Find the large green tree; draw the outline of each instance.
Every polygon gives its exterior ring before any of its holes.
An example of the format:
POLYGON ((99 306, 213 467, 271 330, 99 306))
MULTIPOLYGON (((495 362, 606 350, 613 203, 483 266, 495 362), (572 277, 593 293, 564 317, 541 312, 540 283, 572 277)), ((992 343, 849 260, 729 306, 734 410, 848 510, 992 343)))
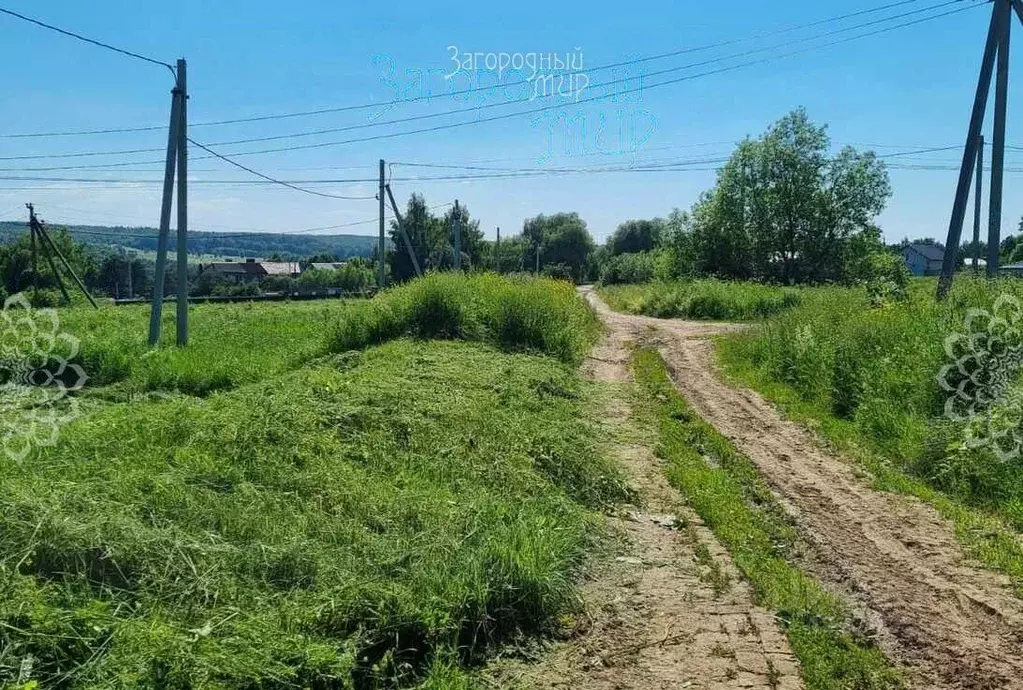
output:
POLYGON ((653 250, 660 242, 665 224, 662 219, 653 219, 651 220, 631 220, 620 224, 614 233, 608 238, 607 246, 610 256, 628 253, 648 252, 653 250))
POLYGON ((529 257, 524 261, 526 268, 534 268, 536 252, 539 248, 540 269, 561 265, 566 267, 574 280, 583 280, 588 258, 596 246, 585 222, 575 212, 549 215, 541 215, 528 219, 524 223, 522 235, 528 244, 529 257))
POLYGON ((780 119, 761 138, 744 140, 719 173, 717 185, 698 202, 692 211, 692 241, 697 267, 701 272, 742 279, 770 279, 788 282, 818 282, 844 280, 848 271, 846 264, 862 252, 863 236, 875 236, 874 218, 882 211, 891 192, 886 169, 872 152, 861 153, 848 146, 833 156, 825 127, 814 125, 801 108, 780 119))

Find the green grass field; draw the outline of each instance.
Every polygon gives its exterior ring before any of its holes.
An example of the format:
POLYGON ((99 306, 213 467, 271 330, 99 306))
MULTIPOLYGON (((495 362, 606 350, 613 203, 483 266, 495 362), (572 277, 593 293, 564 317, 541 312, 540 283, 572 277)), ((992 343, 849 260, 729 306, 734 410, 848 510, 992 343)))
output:
POLYGON ((604 456, 585 412, 597 393, 573 368, 600 330, 594 315, 568 286, 547 281, 435 276, 361 303, 213 305, 193 309, 193 348, 144 354, 145 310, 65 311, 63 327, 83 340, 83 359, 99 388, 81 417, 62 429, 58 443, 23 461, 0 460, 0 686, 54 688, 281 688, 464 687, 467 669, 508 635, 537 631, 576 606, 573 582, 586 550, 599 535, 598 509, 626 495, 618 470, 604 456), (172 393, 170 398, 120 398, 124 389, 172 393))
POLYGON ((662 318, 681 318, 729 321, 745 321, 761 319, 794 307, 800 302, 801 290, 756 284, 703 279, 686 281, 604 286, 598 287, 598 294, 614 309, 622 312, 662 318))

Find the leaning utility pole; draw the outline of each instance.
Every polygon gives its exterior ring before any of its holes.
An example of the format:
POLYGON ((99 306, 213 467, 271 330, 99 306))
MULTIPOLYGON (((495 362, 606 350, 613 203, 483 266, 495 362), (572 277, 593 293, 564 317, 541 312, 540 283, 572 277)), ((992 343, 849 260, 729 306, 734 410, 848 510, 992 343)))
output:
POLYGON ((71 300, 51 254, 56 255, 94 308, 98 309, 98 306, 83 282, 48 234, 42 222, 38 220, 32 203, 26 204, 30 214, 29 226, 32 239, 32 254, 35 291, 38 292, 38 271, 37 264, 38 254, 40 249, 44 255, 62 294, 66 302, 70 304, 71 300))
POLYGON ((378 286, 379 290, 384 290, 386 280, 385 261, 385 160, 379 159, 379 187, 378 191, 379 207, 379 231, 378 254, 378 286))
POLYGON ((1023 5, 1020 0, 993 0, 993 8, 973 106, 947 238, 942 270, 937 289, 937 299, 943 299, 950 289, 958 259, 963 226, 974 169, 977 164, 983 124, 993 75, 997 66, 991 189, 990 195, 987 274, 990 278, 997 274, 999 256, 1004 164, 1004 158, 1011 16, 1014 11, 1023 23, 1023 5))
POLYGON ((980 251, 979 243, 982 207, 983 174, 985 141, 982 135, 980 139, 977 152, 977 161, 974 218, 972 257, 972 268, 975 275, 978 273, 978 262, 980 251))
POLYGON ((178 172, 178 222, 177 245, 178 254, 177 291, 177 341, 179 346, 187 345, 188 335, 187 259, 187 165, 186 161, 187 137, 186 119, 187 115, 186 62, 180 58, 177 62, 175 85, 172 91, 172 101, 169 127, 159 231, 149 333, 149 344, 151 348, 158 345, 160 338, 170 220, 174 190, 175 166, 178 172))

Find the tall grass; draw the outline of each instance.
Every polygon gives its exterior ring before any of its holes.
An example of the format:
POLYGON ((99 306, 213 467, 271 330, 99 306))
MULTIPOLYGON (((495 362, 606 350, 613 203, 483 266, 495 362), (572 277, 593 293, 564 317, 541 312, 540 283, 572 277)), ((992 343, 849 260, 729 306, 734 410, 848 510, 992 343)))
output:
POLYGON ((149 350, 147 343, 150 309, 139 306, 106 307, 98 311, 85 307, 62 309, 58 312, 62 330, 81 342, 81 364, 90 378, 90 388, 118 383, 122 392, 175 391, 200 396, 254 382, 280 374, 326 352, 326 334, 343 310, 341 302, 317 302, 224 304, 205 304, 190 306, 190 343, 187 349, 175 348, 174 310, 164 310, 161 349, 149 350))
POLYGON ((761 319, 794 307, 799 303, 801 291, 789 288, 748 283, 732 282, 707 279, 672 282, 656 282, 637 285, 625 285, 601 286, 598 291, 611 307, 618 311, 662 318, 682 318, 733 321, 745 321, 761 319))
POLYGON ((186 349, 174 348, 174 311, 165 311, 162 348, 151 351, 147 345, 149 309, 142 307, 104 308, 98 311, 81 307, 59 310, 62 330, 81 341, 80 362, 90 378, 90 387, 119 385, 104 394, 130 395, 155 391, 172 391, 201 396, 266 379, 326 354, 381 343, 397 337, 456 338, 489 342, 509 350, 530 350, 554 356, 568 362, 580 361, 600 327, 597 318, 564 282, 525 277, 512 279, 489 275, 467 277, 450 274, 435 274, 387 291, 372 300, 241 304, 210 304, 191 306, 190 346, 186 349))
POLYGON ((522 350, 539 352, 573 363, 581 362, 601 327, 596 315, 580 300, 571 284, 561 281, 523 277, 509 278, 488 274, 466 277, 437 273, 385 293, 368 303, 351 303, 339 319, 332 336, 331 349, 336 352, 361 348, 398 337, 461 339, 491 343, 507 350, 522 350))
POLYGON ((1002 462, 989 452, 962 449, 963 427, 945 419, 944 406, 949 394, 936 381, 942 366, 950 361, 943 348, 946 336, 963 330, 967 311, 972 308, 990 309, 1000 293, 1023 296, 1023 285, 1014 280, 991 283, 960 277, 948 301, 938 304, 933 297, 934 281, 916 281, 906 301, 875 308, 863 290, 835 288, 807 290, 799 308, 773 318, 753 333, 731 337, 721 344, 722 361, 754 385, 783 384, 819 419, 848 425, 860 443, 893 460, 899 468, 971 505, 996 510, 1023 528, 1023 466, 1019 459, 1002 462))

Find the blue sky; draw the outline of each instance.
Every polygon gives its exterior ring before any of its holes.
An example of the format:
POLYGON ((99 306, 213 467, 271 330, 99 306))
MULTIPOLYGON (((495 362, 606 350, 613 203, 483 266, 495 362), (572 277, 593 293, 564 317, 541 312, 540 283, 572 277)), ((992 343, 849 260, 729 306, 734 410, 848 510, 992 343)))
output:
MULTIPOLYGON (((842 6, 805 0, 737 5, 704 2, 582 3, 512 4, 391 2, 384 11, 379 4, 313 0, 285 4, 263 0, 165 3, 2 0, 3 7, 166 61, 188 58, 190 123, 390 101, 398 88, 417 95, 417 76, 436 98, 389 107, 226 126, 192 126, 190 136, 205 144, 362 124, 508 100, 496 91, 457 97, 442 95, 470 84, 465 74, 444 80, 455 67, 449 45, 463 53, 581 53, 590 88, 583 98, 607 93, 592 86, 615 79, 602 65, 756 35, 885 4, 883 0, 857 0, 842 6)), ((377 160, 457 166, 536 169, 627 166, 673 161, 712 161, 727 156, 736 140, 759 133, 792 108, 803 105, 815 122, 827 123, 834 145, 852 144, 884 154, 962 144, 989 14, 986 6, 857 41, 658 88, 651 83, 743 62, 743 58, 643 79, 643 91, 557 110, 576 122, 571 139, 554 111, 391 139, 237 158, 258 171, 288 180, 376 178, 377 160)), ((164 68, 118 55, 0 15, 1 100, 0 134, 166 125, 172 75, 164 68)), ((612 173, 481 180, 417 180, 409 178, 487 174, 478 170, 393 166, 393 189, 401 204, 413 190, 423 192, 431 205, 460 199, 480 221, 488 236, 518 232, 526 216, 577 210, 600 240, 626 219, 665 215, 674 207, 688 208, 714 181, 713 163, 695 163, 688 171, 612 173)), ((138 184, 0 180, 0 219, 20 219, 24 202, 33 201, 50 222, 157 225, 161 166, 161 152, 62 159, 0 160, 0 176, 137 180, 138 184), (28 168, 135 162, 122 168, 34 171, 28 168)), ((218 183, 252 176, 191 150, 190 222, 192 229, 293 230, 352 223, 376 217, 376 201, 326 199, 282 188, 218 183)), ((880 220, 887 237, 945 236, 957 174, 954 170, 919 170, 891 169, 894 196, 880 220)), ((617 80, 777 44, 941 4, 928 0, 853 19, 618 69, 617 80)), ((42 139, 0 138, 0 157, 164 147, 166 131, 42 139)), ((555 101, 539 100, 435 119, 296 139, 213 147, 227 155, 266 148, 342 140, 469 120, 541 107, 555 101)), ((1011 193, 1021 174, 1008 172, 1003 234, 1015 230, 1023 209, 1023 199, 1011 193)), ((960 152, 950 151, 890 159, 902 165, 957 166, 960 152)), ((309 185, 324 192, 355 197, 375 194, 375 182, 309 185)), ((1013 119, 1016 91, 1010 88, 1009 144, 1023 143, 1022 122, 1013 119)), ((785 48, 793 50, 870 30, 866 29, 785 48)), ((365 224, 338 231, 372 235, 376 225, 365 224)), ((1008 166, 1020 165, 1023 153, 1008 152, 1008 166)), ((768 50, 744 60, 775 55, 768 50)))

